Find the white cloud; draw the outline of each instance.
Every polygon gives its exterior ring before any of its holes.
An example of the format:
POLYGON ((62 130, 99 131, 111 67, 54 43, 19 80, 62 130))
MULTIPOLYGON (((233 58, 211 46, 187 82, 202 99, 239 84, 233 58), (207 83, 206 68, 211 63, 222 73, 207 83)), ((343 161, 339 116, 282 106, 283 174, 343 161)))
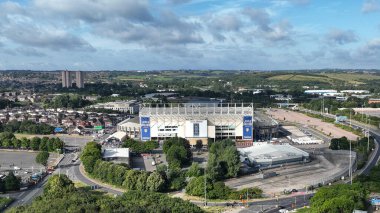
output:
POLYGON ((356 42, 358 41, 358 37, 354 31, 350 30, 345 30, 335 29, 331 29, 326 36, 327 41, 331 44, 345 45, 346 44, 356 42))
POLYGON ((363 4, 362 8, 362 12, 364 13, 368 13, 375 12, 380 10, 380 4, 378 0, 366 0, 363 4))

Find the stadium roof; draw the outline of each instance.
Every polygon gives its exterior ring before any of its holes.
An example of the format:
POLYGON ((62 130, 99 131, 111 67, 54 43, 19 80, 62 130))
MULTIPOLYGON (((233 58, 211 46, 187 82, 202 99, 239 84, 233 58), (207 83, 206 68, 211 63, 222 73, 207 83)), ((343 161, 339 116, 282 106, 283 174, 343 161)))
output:
POLYGON ((254 108, 252 104, 240 103, 227 103, 223 104, 209 103, 183 103, 185 104, 165 105, 144 105, 140 110, 140 116, 155 115, 208 115, 212 114, 217 115, 235 114, 242 115, 253 115, 254 108))

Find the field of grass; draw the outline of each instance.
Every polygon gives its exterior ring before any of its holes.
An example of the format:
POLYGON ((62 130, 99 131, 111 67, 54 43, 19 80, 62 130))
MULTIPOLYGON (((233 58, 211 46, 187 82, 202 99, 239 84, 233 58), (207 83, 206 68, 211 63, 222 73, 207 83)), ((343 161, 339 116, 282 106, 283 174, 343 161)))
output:
POLYGON ((292 74, 284 74, 273 76, 268 78, 268 80, 287 81, 308 81, 329 83, 332 84, 334 80, 335 81, 341 81, 346 82, 346 83, 355 85, 366 84, 366 81, 373 80, 380 80, 380 76, 371 74, 365 74, 345 73, 320 73, 321 75, 314 75, 292 74))
POLYGON ((148 76, 142 75, 119 75, 121 76, 117 76, 117 80, 126 81, 144 81, 144 79, 148 76))
POLYGON ((323 76, 306 75, 290 74, 285 74, 283 75, 278 75, 267 78, 269 79, 268 80, 288 81, 308 81, 321 82, 325 82, 331 80, 323 76))
POLYGON ((14 200, 12 198, 0 197, 0 212, 14 200))
POLYGON ((380 76, 371 74, 363 74, 345 73, 327 73, 323 75, 325 75, 332 79, 341 80, 345 81, 351 84, 364 84, 366 83, 362 81, 375 80, 380 80, 380 76))

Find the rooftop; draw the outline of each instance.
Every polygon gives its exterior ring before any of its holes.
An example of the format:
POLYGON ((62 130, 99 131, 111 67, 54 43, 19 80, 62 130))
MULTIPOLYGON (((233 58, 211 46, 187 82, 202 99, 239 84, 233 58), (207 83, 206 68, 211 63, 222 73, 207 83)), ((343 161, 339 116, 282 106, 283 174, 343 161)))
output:
POLYGON ((252 104, 240 103, 227 103, 223 104, 211 103, 184 103, 180 104, 174 104, 162 104, 153 105, 147 104, 143 105, 140 111, 140 116, 159 115, 210 115, 208 114, 219 115, 235 114, 244 115, 253 115, 254 108, 252 104))
POLYGON ((107 149, 103 149, 103 158, 129 158, 129 148, 105 148, 107 149))

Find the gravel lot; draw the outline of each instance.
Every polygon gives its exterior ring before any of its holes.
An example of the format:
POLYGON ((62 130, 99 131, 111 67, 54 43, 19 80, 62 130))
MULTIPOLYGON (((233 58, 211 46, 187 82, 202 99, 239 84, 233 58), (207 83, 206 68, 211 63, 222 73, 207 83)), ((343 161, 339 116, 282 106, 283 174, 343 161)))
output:
POLYGON ((358 136, 350 132, 337 127, 334 124, 330 123, 323 122, 322 120, 315 118, 310 117, 304 114, 288 110, 278 109, 270 109, 272 110, 267 110, 267 114, 271 115, 273 118, 279 121, 284 121, 293 122, 305 125, 312 128, 322 132, 326 135, 331 135, 332 138, 339 138, 344 136, 348 138, 350 140, 357 140, 358 136))

